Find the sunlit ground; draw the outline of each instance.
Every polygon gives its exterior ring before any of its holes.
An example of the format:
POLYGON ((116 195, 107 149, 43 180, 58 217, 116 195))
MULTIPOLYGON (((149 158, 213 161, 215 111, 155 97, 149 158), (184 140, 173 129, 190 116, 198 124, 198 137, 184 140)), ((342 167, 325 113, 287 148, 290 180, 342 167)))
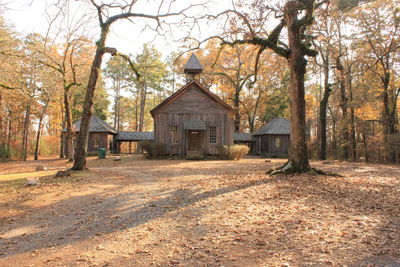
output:
POLYGON ((65 160, 51 159, 38 161, 0 163, 0 266, 341 266, 345 265, 352 266, 400 266, 400 166, 333 162, 329 164, 313 163, 316 167, 344 174, 345 178, 305 175, 268 177, 264 172, 274 165, 279 167, 285 160, 274 159, 270 162, 255 158, 230 161, 146 160, 139 156, 131 156, 115 162, 112 158, 101 160, 94 158, 88 159, 90 171, 73 173, 71 177, 53 178, 56 171, 69 167, 65 160), (26 178, 39 177, 41 185, 32 187, 25 187, 26 178), (47 171, 35 172, 37 165, 47 166, 47 171))

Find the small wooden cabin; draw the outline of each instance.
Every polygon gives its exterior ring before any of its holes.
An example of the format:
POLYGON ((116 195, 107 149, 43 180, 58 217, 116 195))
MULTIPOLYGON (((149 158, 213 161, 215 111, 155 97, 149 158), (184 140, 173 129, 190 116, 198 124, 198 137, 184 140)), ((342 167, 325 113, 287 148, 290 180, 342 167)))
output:
MULTIPOLYGON (((111 126, 93 114, 91 117, 89 128, 88 146, 87 151, 90 155, 96 153, 99 148, 106 148, 107 151, 113 153, 115 149, 114 136, 117 135, 117 131, 111 126)), ((79 121, 74 122, 72 126, 74 138, 75 143, 77 139, 77 134, 79 133, 81 120, 77 120, 79 121)), ((68 153, 68 143, 66 139, 66 127, 63 131, 64 153, 66 156, 68 153)))
POLYGON ((288 155, 288 151, 290 139, 291 124, 290 121, 284 118, 274 118, 269 122, 258 130, 253 133, 254 144, 254 148, 253 150, 255 154, 259 154, 264 155, 270 157, 285 157, 288 155))
POLYGON ((188 158, 201 158, 208 154, 218 154, 218 147, 221 145, 232 145, 234 128, 233 122, 234 118, 234 110, 217 96, 211 92, 197 80, 202 68, 195 55, 193 53, 185 67, 185 72, 188 76, 188 83, 161 103, 151 111, 154 121, 154 137, 156 142, 163 143, 167 145, 166 149, 168 154, 186 156, 188 158))

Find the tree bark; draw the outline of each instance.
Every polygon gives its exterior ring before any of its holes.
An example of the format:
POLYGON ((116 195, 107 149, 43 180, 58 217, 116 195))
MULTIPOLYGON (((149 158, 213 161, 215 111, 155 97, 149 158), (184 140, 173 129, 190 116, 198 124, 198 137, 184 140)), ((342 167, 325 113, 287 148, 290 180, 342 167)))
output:
POLYGON ((391 137, 396 133, 396 119, 397 107, 396 98, 394 98, 393 108, 391 107, 391 103, 389 93, 390 73, 386 70, 385 73, 381 78, 383 89, 383 93, 382 97, 383 103, 383 113, 384 135, 384 140, 386 149, 386 159, 388 162, 395 163, 396 161, 396 151, 394 147, 390 141, 391 137))
POLYGON ((307 172, 310 168, 308 157, 306 138, 305 101, 305 92, 304 83, 307 63, 302 44, 302 36, 300 27, 305 25, 300 25, 297 18, 298 14, 298 9, 290 1, 285 7, 285 19, 288 31, 288 35, 290 51, 288 60, 290 71, 290 102, 291 124, 291 135, 289 157, 289 163, 293 171, 300 172, 307 172))
POLYGON ((356 136, 355 115, 355 111, 354 107, 352 85, 351 69, 350 67, 347 73, 347 82, 349 91, 350 111, 350 128, 349 135, 350 133, 349 139, 350 149, 350 159, 354 161, 357 160, 357 149, 356 136))
POLYGON ((40 117, 39 119, 37 132, 35 148, 34 156, 34 160, 38 160, 39 154, 40 139, 42 130, 42 126, 43 118, 46 112, 50 99, 49 98, 45 105, 42 112, 40 117))
MULTIPOLYGON (((64 136, 63 131, 61 131, 60 138, 60 152, 59 156, 60 158, 64 158, 65 157, 64 152, 64 136)), ((66 126, 65 118, 64 113, 64 109, 62 107, 62 128, 63 130, 66 126)))
POLYGON ((65 117, 66 127, 67 129, 66 134, 66 138, 68 151, 67 159, 68 157, 68 162, 72 162, 74 158, 74 144, 73 140, 72 123, 72 117, 70 107, 69 94, 69 90, 71 86, 66 84, 66 82, 64 79, 64 99, 65 117))
POLYGON ((8 112, 9 121, 8 122, 8 128, 7 145, 8 149, 10 149, 11 145, 11 141, 12 129, 12 112, 10 109, 8 112))
POLYGON ((332 123, 332 139, 331 146, 333 153, 334 158, 337 159, 338 157, 337 140, 337 120, 336 120, 334 112, 333 112, 331 107, 328 106, 328 110, 330 114, 332 123))
POLYGON ((105 44, 106 40, 109 30, 110 24, 103 24, 101 28, 101 36, 96 45, 96 50, 94 59, 91 68, 89 79, 87 86, 84 105, 82 115, 79 134, 78 136, 76 150, 74 156, 74 162, 72 170, 82 170, 86 168, 87 147, 89 134, 89 129, 94 99, 94 92, 96 88, 97 81, 101 67, 102 60, 105 53, 105 44))
POLYGON ((22 160, 26 162, 27 156, 28 136, 29 132, 30 115, 31 111, 31 99, 30 99, 26 108, 25 114, 24 125, 23 133, 22 152, 22 160))
POLYGON ((319 116, 318 139, 318 156, 320 160, 327 160, 327 135, 326 131, 327 125, 327 108, 330 95, 331 91, 331 86, 329 83, 329 62, 328 60, 329 54, 328 52, 324 61, 324 92, 323 97, 320 102, 319 116))
POLYGON ((135 131, 138 131, 139 127, 139 118, 138 103, 139 94, 137 91, 135 99, 135 131))
POLYGON ((367 137, 368 135, 366 131, 367 131, 366 128, 366 123, 364 120, 362 123, 362 136, 364 149, 365 157, 365 161, 368 162, 370 161, 370 158, 368 148, 368 144, 367 137))
POLYGON ((336 59, 336 68, 338 72, 339 85, 340 91, 340 107, 342 111, 342 117, 340 131, 341 140, 340 143, 340 158, 343 160, 349 160, 349 137, 350 135, 348 125, 349 125, 348 106, 348 100, 346 90, 346 77, 344 72, 344 68, 339 55, 336 59))
POLYGON ((236 88, 235 92, 234 103, 234 131, 235 133, 239 133, 240 129, 240 122, 241 118, 240 113, 239 99, 240 89, 236 88))
POLYGON ((145 83, 143 81, 143 86, 141 91, 140 108, 139 126, 139 132, 142 132, 143 130, 144 121, 144 117, 146 101, 147 91, 147 87, 145 83))

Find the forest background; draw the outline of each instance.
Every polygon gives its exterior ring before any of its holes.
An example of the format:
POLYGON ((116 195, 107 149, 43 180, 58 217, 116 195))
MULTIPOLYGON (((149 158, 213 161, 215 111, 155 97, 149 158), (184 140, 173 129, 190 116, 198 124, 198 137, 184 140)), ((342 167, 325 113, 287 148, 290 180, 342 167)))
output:
MULTIPOLYGON (((400 140, 398 129, 398 109, 400 89, 400 17, 399 0, 377 0, 344 11, 328 4, 316 11, 315 22, 309 30, 313 45, 319 52, 316 58, 309 58, 306 83, 307 127, 310 133, 309 148, 311 157, 323 159, 327 157, 345 160, 363 160, 378 162, 399 162, 400 140)), ((7 18, 7 6, 3 7, 0 29, 0 159, 35 157, 60 154, 62 150, 61 131, 67 124, 80 118, 95 44, 88 28, 92 27, 91 15, 78 18, 64 15, 70 7, 67 0, 63 6, 48 6, 46 30, 42 32, 19 33, 7 18)), ((145 43, 129 56, 141 75, 139 82, 129 65, 122 57, 110 57, 103 66, 95 97, 94 114, 107 121, 119 131, 152 131, 153 123, 149 111, 183 85, 185 81, 182 69, 191 52, 183 53, 198 45, 193 39, 177 40, 176 51, 167 51, 162 39, 145 43)), ((235 132, 252 132, 273 118, 289 116, 288 92, 289 82, 289 71, 286 61, 272 52, 265 51, 260 58, 257 72, 254 65, 258 47, 246 44, 232 47, 220 45, 219 39, 211 39, 194 50, 204 67, 201 82, 235 109, 235 132)), ((229 27, 233 31, 242 26, 231 20, 229 27)), ((237 8, 249 9, 238 1, 237 8)))

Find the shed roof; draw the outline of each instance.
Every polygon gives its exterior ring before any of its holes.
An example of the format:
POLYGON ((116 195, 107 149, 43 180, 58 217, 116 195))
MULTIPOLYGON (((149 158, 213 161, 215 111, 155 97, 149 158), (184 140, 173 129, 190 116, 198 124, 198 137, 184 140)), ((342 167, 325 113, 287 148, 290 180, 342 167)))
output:
POLYGON ((250 133, 234 133, 234 141, 248 142, 252 142, 253 141, 252 136, 252 134, 250 133))
MULTIPOLYGON (((103 132, 116 134, 117 132, 114 128, 107 123, 96 116, 92 114, 89 126, 89 132, 103 132)), ((72 124, 73 132, 79 132, 80 130, 81 119, 77 121, 72 124)), ((64 127, 63 132, 65 132, 68 130, 65 128, 64 127)))
POLYGON ((154 140, 154 133, 152 132, 137 132, 119 131, 115 138, 116 141, 135 141, 150 140, 154 140))
POLYGON ((194 53, 192 53, 191 56, 188 61, 185 65, 184 68, 184 72, 187 73, 198 73, 202 72, 203 68, 199 61, 194 53))
POLYGON ((234 112, 234 109, 223 101, 218 96, 214 94, 200 83, 196 80, 192 80, 185 85, 180 89, 167 98, 157 106, 153 109, 150 112, 153 117, 154 117, 155 112, 157 111, 164 106, 172 102, 176 99, 183 94, 194 85, 202 91, 214 101, 221 104, 223 106, 227 109, 233 112, 234 112))
POLYGON ((290 121, 284 118, 274 118, 266 124, 252 134, 255 135, 275 134, 290 135, 291 131, 291 125, 290 121))

